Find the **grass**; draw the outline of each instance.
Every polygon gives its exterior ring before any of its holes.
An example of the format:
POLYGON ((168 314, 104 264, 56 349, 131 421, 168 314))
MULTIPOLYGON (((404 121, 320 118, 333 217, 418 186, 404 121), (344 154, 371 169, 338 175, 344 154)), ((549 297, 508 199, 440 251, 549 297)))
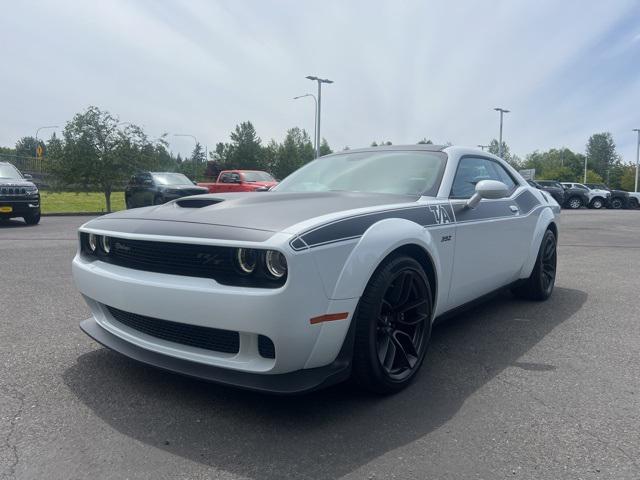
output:
MULTIPOLYGON (((106 204, 104 194, 100 192, 55 192, 41 191, 41 207, 42 213, 65 213, 88 212, 101 212, 106 211, 106 204)), ((123 192, 113 192, 111 195, 111 205, 112 211, 122 210, 125 208, 123 192)))

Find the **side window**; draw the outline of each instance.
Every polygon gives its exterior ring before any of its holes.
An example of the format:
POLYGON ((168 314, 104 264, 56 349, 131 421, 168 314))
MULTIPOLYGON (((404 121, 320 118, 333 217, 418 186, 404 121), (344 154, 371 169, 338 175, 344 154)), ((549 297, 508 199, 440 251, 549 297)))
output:
POLYGON ((231 175, 230 173, 225 173, 221 175, 220 182, 223 183, 230 183, 230 179, 231 175))
POLYGON ((516 188, 516 183, 505 169, 496 162, 488 159, 477 157, 466 157, 460 160, 454 179, 450 197, 452 198, 465 199, 469 198, 474 194, 476 184, 483 180, 496 180, 504 183, 512 190, 516 188))

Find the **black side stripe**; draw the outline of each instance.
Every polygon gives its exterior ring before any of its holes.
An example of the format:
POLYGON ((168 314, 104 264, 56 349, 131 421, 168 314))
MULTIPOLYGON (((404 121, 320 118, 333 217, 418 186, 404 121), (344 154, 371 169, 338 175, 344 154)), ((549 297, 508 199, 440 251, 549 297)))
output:
POLYGON ((423 226, 427 226, 448 223, 453 223, 454 219, 450 204, 436 204, 432 205, 423 205, 364 214, 334 221, 302 233, 289 243, 294 250, 298 250, 361 237, 369 227, 381 220, 389 218, 399 218, 409 220, 423 226))
POLYGON ((542 203, 529 191, 525 190, 514 199, 507 199, 499 201, 481 202, 475 209, 467 209, 463 203, 455 204, 453 209, 449 203, 421 205, 359 215, 337 220, 314 228, 300 234, 290 241, 290 246, 296 251, 348 240, 359 238, 374 224, 384 219, 391 218, 399 218, 409 220, 425 227, 453 223, 461 223, 499 218, 514 217, 514 213, 510 207, 517 206, 519 210, 518 216, 527 215, 542 203))

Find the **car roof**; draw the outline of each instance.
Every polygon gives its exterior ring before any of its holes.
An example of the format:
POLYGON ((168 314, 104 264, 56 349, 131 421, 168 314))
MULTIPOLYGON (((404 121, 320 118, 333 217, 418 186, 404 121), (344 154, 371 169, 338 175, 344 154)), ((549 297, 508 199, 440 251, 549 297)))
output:
POLYGON ((363 148, 352 149, 334 152, 330 155, 375 151, 421 151, 438 152, 450 147, 447 145, 421 144, 413 144, 411 145, 385 145, 365 147, 363 148))

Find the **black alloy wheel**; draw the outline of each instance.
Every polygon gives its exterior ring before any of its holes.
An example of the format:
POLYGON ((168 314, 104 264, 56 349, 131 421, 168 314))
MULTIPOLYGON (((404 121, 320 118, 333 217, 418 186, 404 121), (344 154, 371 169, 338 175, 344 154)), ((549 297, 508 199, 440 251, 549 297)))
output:
POLYGON ((611 200, 611 208, 614 209, 621 209, 623 205, 623 203, 621 199, 617 197, 611 200))
POLYGON ((421 265, 411 257, 397 256, 389 259, 379 267, 372 277, 361 299, 356 316, 356 333, 353 363, 353 377, 358 384, 366 389, 380 393, 390 393, 400 390, 410 383, 423 362, 431 332, 432 301, 429 281, 421 265))
POLYGON ((412 370, 417 364, 425 345, 423 332, 426 327, 425 324, 429 317, 427 285, 422 281, 422 277, 415 270, 403 270, 395 275, 391 280, 382 301, 378 318, 376 343, 377 347, 378 358, 383 369, 389 377, 395 380, 401 380, 410 375, 412 370))

